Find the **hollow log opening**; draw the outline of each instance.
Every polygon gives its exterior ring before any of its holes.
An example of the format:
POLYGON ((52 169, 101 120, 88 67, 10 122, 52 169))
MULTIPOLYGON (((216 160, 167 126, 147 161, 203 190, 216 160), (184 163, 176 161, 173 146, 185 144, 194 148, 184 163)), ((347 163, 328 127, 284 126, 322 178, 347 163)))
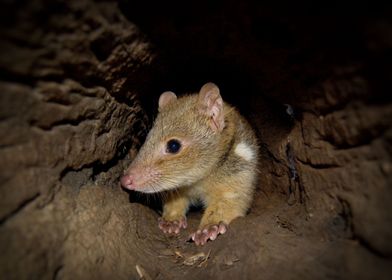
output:
POLYGON ((174 1, 166 2, 142 1, 37 0, 33 1, 3 1, 1 10, 0 65, 0 196, 0 279, 7 279, 369 279, 388 279, 392 272, 392 165, 391 161, 392 123, 391 87, 392 75, 392 10, 387 7, 370 7, 356 3, 355 12, 350 4, 320 8, 289 4, 261 4, 257 1, 174 1), (224 100, 233 105, 250 121, 259 138, 261 155, 257 190, 249 214, 231 223, 227 233, 201 247, 187 241, 188 235, 197 228, 202 211, 190 211, 188 228, 177 237, 169 237, 160 232, 156 222, 160 214, 159 196, 147 197, 124 191, 118 180, 137 153, 156 115, 159 95, 168 89, 180 94, 198 91, 209 80, 219 85, 224 100))

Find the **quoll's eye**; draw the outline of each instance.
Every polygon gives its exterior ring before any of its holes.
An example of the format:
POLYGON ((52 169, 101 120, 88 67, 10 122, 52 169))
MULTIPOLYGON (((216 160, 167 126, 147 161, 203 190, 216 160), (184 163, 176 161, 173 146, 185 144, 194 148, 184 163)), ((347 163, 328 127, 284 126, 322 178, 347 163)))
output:
POLYGON ((173 154, 177 153, 180 149, 181 148, 181 144, 179 140, 175 139, 172 139, 167 142, 167 146, 166 149, 168 153, 172 153, 173 154))

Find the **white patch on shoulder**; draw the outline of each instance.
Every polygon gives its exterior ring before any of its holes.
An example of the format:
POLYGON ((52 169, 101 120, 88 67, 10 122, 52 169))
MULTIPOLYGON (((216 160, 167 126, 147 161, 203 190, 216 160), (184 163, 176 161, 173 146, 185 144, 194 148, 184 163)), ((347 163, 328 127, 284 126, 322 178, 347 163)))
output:
POLYGON ((243 142, 242 142, 238 144, 237 145, 235 149, 235 153, 239 156, 248 161, 250 161, 254 158, 255 154, 252 148, 247 144, 243 142))

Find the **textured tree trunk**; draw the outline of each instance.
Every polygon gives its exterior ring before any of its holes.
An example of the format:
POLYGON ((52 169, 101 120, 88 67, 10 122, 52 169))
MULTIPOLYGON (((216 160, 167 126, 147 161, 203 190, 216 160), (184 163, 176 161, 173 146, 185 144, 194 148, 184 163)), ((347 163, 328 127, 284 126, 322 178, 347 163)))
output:
POLYGON ((0 73, 0 271, 0 279, 204 279, 208 277, 216 279, 388 279, 392 272, 392 167, 391 158, 392 126, 391 83, 392 25, 388 8, 382 13, 365 16, 367 7, 358 6, 361 12, 353 16, 350 7, 310 12, 306 16, 297 14, 305 8, 291 4, 290 14, 284 16, 279 7, 262 5, 255 1, 192 1, 186 5, 178 1, 172 3, 148 1, 36 1, 4 1, 1 8, 0 73), (177 237, 164 236, 158 229, 159 203, 120 189, 119 178, 137 152, 154 118, 159 94, 168 89, 180 94, 197 90, 208 80, 220 85, 223 98, 237 107, 252 123, 259 137, 262 154, 257 192, 249 215, 231 223, 228 233, 200 248, 187 241, 188 234, 197 227, 200 216, 198 211, 190 213, 188 230, 177 237), (331 16, 332 10, 341 16, 331 16))

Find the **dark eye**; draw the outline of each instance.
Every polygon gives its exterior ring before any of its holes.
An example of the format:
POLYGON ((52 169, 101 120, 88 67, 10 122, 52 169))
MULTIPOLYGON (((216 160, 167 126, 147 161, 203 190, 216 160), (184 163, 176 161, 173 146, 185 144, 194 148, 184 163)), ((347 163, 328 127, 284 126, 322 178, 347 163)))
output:
POLYGON ((167 152, 174 154, 176 153, 180 150, 181 146, 181 145, 180 141, 175 139, 172 139, 167 142, 167 146, 166 148, 167 152))

